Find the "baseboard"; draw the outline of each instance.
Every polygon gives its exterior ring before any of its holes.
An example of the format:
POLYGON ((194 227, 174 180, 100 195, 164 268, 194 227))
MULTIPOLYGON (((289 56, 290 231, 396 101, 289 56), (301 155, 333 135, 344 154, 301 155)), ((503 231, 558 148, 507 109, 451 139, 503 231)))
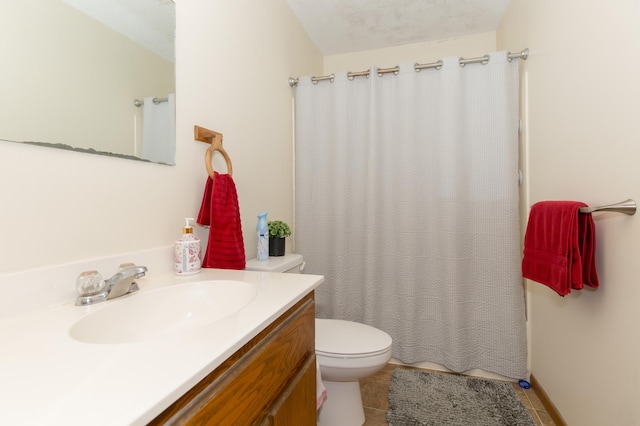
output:
POLYGON ((547 412, 554 422, 556 426, 567 426, 567 424, 564 420, 555 406, 551 401, 549 397, 535 377, 531 373, 530 382, 532 387, 538 397, 545 408, 547 412))

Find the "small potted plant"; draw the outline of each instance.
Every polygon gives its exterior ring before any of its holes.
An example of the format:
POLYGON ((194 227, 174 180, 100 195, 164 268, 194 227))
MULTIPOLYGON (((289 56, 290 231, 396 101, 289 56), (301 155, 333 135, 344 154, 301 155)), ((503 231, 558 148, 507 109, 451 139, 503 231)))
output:
POLYGON ((284 221, 268 221, 269 239, 269 256, 284 256, 285 252, 285 238, 291 235, 291 231, 289 227, 284 221))

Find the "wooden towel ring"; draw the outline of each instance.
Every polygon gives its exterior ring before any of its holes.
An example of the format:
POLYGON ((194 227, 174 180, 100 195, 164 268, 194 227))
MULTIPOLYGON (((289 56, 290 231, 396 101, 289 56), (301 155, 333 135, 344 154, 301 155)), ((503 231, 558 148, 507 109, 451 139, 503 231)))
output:
POLYGON ((215 178, 214 171, 212 165, 212 158, 214 151, 218 151, 224 158, 227 166, 227 173, 232 177, 232 164, 229 156, 222 146, 222 142, 223 134, 198 126, 194 126, 194 137, 196 140, 212 144, 207 150, 205 154, 205 166, 208 173, 212 180, 215 178))

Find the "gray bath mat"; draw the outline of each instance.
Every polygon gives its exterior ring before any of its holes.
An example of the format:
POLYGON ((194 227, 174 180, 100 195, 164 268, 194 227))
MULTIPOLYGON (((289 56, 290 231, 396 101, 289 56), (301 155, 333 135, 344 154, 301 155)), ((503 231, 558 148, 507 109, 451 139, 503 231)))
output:
POLYGON ((389 394, 389 408, 387 412, 387 420, 390 426, 532 426, 536 426, 534 421, 518 397, 511 383, 450 374, 433 373, 397 368, 393 373, 389 394))

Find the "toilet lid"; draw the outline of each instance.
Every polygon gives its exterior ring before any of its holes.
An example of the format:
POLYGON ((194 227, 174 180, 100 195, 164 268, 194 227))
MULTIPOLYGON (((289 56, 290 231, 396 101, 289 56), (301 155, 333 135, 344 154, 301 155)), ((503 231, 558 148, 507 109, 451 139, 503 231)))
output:
POLYGON ((316 347, 316 352, 340 356, 371 355, 387 351, 391 347, 392 341, 391 337, 383 331, 367 325, 350 321, 330 319, 315 319, 316 333, 315 339, 316 347))

